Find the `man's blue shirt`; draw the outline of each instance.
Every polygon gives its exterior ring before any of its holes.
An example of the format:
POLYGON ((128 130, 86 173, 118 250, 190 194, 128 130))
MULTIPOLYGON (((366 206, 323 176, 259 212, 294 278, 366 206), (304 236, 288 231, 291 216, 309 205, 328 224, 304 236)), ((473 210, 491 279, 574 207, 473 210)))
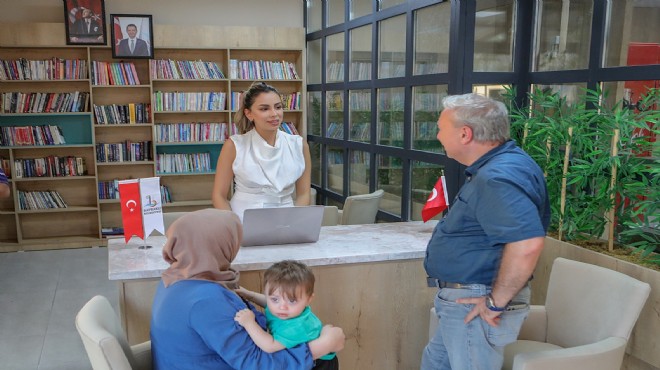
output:
POLYGON ((461 283, 475 283, 491 285, 496 277, 505 244, 541 236, 545 236, 550 219, 550 209, 544 176, 537 164, 511 140, 483 155, 465 170, 467 180, 453 201, 448 213, 437 225, 428 244, 424 266, 429 276, 443 281, 461 283))

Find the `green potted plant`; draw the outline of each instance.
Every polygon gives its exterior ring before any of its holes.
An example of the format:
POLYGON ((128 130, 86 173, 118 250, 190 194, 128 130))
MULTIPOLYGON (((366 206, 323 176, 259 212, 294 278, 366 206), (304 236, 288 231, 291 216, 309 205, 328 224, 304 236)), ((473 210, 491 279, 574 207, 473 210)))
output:
POLYGON ((660 309, 660 237, 658 233, 660 188, 660 169, 657 150, 654 158, 651 137, 660 135, 658 122, 660 117, 660 89, 650 89, 635 108, 622 101, 607 105, 607 92, 585 90, 578 103, 570 103, 561 94, 548 90, 536 89, 528 95, 529 104, 517 106, 512 103, 515 92, 508 90, 513 137, 523 149, 529 153, 545 172, 552 209, 551 232, 534 274, 532 303, 543 304, 552 261, 559 256, 607 267, 647 282, 652 286, 651 295, 632 334, 623 368, 630 369, 660 368, 660 353, 656 348, 660 322, 657 313, 660 309))

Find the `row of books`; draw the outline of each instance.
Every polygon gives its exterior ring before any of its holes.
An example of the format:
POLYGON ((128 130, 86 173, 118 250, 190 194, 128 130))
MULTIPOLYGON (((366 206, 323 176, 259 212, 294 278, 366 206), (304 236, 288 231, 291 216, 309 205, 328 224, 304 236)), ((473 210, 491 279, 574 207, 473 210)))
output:
POLYGON ((134 63, 130 62, 114 62, 92 61, 92 85, 140 85, 140 82, 134 63))
MULTIPOLYGON (((115 180, 103 181, 98 181, 98 187, 99 199, 119 199, 120 197, 119 189, 118 187, 119 179, 113 179, 115 180)), ((172 201, 171 195, 170 191, 168 187, 164 185, 160 185, 161 199, 161 203, 171 203, 172 201)))
POLYGON ((326 73, 326 77, 327 81, 343 81, 344 79, 344 63, 342 62, 338 62, 334 61, 336 62, 331 62, 327 67, 326 73))
POLYGON ((339 139, 343 139, 344 125, 343 123, 331 122, 330 123, 327 128, 326 135, 326 137, 331 138, 339 139))
POLYGON ((252 80, 257 79, 274 79, 285 80, 298 79, 300 78, 296 70, 296 64, 286 61, 245 60, 230 59, 230 78, 235 79, 248 79, 252 80))
POLYGON ((82 112, 86 111, 89 100, 89 93, 76 91, 74 92, 61 92, 57 93, 45 92, 33 92, 29 93, 21 92, 3 92, 0 101, 2 104, 2 113, 53 113, 76 112, 82 112))
POLYGON ((31 146, 54 145, 59 145, 66 144, 64 136, 60 127, 55 125, 36 125, 32 126, 4 126, 0 128, 0 146, 31 146))
POLYGON ((66 203, 57 191, 22 191, 18 190, 19 206, 21 210, 55 209, 58 208, 68 208, 66 203))
POLYGON ((161 153, 157 154, 157 173, 203 173, 212 172, 210 153, 206 152, 204 153, 176 153, 172 154, 166 153, 161 153))
MULTIPOLYGON (((351 62, 350 77, 351 80, 370 80, 371 76, 372 64, 369 62, 351 62)), ((343 79, 343 74, 340 78, 343 79)))
POLYGON ((152 141, 146 141, 134 142, 127 140, 120 143, 102 143, 96 144, 96 156, 97 162, 103 163, 110 162, 123 162, 148 161, 152 159, 152 141))
MULTIPOLYGON (((228 137, 228 123, 198 122, 196 123, 185 123, 159 124, 155 125, 156 139, 157 143, 176 143, 213 142, 224 142, 228 137)), ((230 124, 235 126, 235 122, 230 124)))
POLYGON ((365 141, 369 141, 370 137, 370 123, 352 123, 349 135, 350 140, 365 141))
POLYGON ((156 112, 193 111, 214 111, 226 109, 226 93, 222 92, 170 92, 156 91, 153 95, 154 108, 156 112))
POLYGON ((86 60, 76 59, 71 60, 54 57, 46 60, 29 60, 25 58, 21 58, 16 60, 0 60, 0 80, 61 80, 84 79, 88 79, 88 68, 86 60))
POLYGON ((97 125, 98 124, 124 124, 147 123, 150 121, 151 109, 151 105, 148 103, 130 103, 128 104, 94 105, 93 107, 97 125))
POLYGON ((66 156, 64 157, 51 155, 43 158, 17 159, 14 160, 14 178, 43 177, 55 177, 82 176, 86 173, 84 161, 83 157, 66 156))
POLYGON ((151 79, 190 79, 213 80, 226 78, 217 62, 197 60, 198 61, 175 60, 154 60, 150 60, 151 79))
POLYGON ((280 130, 293 135, 299 135, 299 134, 296 127, 294 123, 290 122, 282 122, 279 128, 280 130))

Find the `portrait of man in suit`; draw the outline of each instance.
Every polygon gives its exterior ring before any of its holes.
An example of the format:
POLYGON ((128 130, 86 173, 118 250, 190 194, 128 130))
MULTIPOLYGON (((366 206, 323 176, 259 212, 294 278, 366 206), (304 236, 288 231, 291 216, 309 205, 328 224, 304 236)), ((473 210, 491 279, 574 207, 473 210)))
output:
POLYGON ((153 56, 153 37, 151 21, 151 16, 138 16, 134 15, 128 16, 122 16, 112 15, 114 25, 112 34, 113 44, 113 57, 118 58, 149 58, 153 56))
POLYGON ((128 37, 123 39, 119 42, 118 49, 118 55, 135 56, 149 56, 149 49, 147 43, 143 40, 137 37, 137 26, 134 24, 130 24, 126 26, 126 30, 128 37))

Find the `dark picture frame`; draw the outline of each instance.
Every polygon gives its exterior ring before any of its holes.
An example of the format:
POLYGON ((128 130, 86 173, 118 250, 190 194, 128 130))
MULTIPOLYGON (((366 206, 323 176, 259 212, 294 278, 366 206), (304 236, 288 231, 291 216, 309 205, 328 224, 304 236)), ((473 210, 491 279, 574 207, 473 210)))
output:
POLYGON ((107 33, 104 0, 86 0, 82 1, 74 0, 63 0, 64 8, 64 15, 66 34, 66 41, 67 45, 107 45, 107 33))
POLYGON ((110 18, 111 28, 111 46, 113 58, 123 58, 146 59, 153 58, 153 28, 152 15, 126 14, 111 14, 110 18), (131 48, 131 40, 133 45, 131 48))

